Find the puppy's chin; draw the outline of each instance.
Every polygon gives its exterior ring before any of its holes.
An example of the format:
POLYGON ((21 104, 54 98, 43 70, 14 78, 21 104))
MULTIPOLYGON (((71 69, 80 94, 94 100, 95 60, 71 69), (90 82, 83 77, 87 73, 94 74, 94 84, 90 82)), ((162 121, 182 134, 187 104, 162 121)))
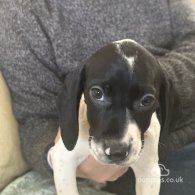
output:
POLYGON ((93 139, 91 140, 90 141, 90 145, 89 143, 90 149, 90 153, 94 158, 95 159, 102 164, 111 164, 109 160, 110 159, 107 159, 104 153, 103 148, 103 144, 99 143, 96 143, 93 139))
POLYGON ((121 166, 129 166, 136 162, 139 158, 142 150, 142 145, 141 141, 137 141, 136 144, 133 144, 128 156, 124 159, 123 160, 113 161, 108 158, 105 154, 102 143, 98 143, 96 142, 92 139, 90 142, 90 152, 93 157, 99 162, 102 164, 111 164, 121 166))

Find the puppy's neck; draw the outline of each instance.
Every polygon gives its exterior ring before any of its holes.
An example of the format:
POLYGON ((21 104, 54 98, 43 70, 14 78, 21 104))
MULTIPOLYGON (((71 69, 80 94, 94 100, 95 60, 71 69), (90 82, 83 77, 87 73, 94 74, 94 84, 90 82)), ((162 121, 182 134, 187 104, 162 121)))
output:
POLYGON ((87 139, 88 141, 89 135, 89 124, 87 118, 87 106, 84 100, 84 96, 83 94, 80 101, 79 110, 79 137, 85 139, 87 139))

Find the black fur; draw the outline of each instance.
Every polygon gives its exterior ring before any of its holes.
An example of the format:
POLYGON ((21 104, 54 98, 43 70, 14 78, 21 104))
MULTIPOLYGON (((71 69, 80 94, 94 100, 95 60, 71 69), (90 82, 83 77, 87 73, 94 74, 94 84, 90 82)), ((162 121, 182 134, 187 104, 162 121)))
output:
POLYGON ((78 118, 78 112, 80 99, 84 88, 84 82, 85 78, 84 71, 83 67, 80 67, 67 75, 64 88, 62 90, 57 99, 57 103, 58 113, 62 139, 65 145, 68 150, 72 150, 75 146, 77 141, 79 129, 78 118))
POLYGON ((78 111, 81 94, 84 93, 85 99, 87 106, 87 116, 90 127, 90 135, 94 136, 96 140, 109 139, 111 138, 116 139, 120 138, 124 133, 127 117, 127 110, 129 111, 131 119, 135 121, 138 125, 142 136, 149 126, 152 113, 156 111, 162 127, 162 136, 166 135, 171 124, 173 113, 173 108, 178 107, 177 95, 170 80, 168 81, 165 74, 161 68, 157 60, 146 49, 139 45, 132 42, 124 42, 121 46, 121 50, 125 56, 130 57, 135 56, 135 63, 132 69, 129 64, 128 61, 123 58, 120 52, 117 51, 116 45, 112 43, 102 48, 89 58, 84 65, 80 67, 69 75, 66 79, 65 87, 59 97, 57 102, 58 102, 59 115, 62 138, 67 149, 72 150, 76 143, 78 136, 78 111), (106 98, 109 99, 110 104, 102 105, 94 102, 90 96, 90 92, 91 86, 100 86, 103 90, 106 98), (152 106, 148 108, 138 106, 144 94, 154 94, 155 100, 152 106))

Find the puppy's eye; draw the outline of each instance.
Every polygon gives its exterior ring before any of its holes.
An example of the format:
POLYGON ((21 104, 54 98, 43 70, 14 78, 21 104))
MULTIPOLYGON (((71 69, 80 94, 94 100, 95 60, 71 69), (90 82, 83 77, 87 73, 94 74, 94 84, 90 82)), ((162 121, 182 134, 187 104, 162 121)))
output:
POLYGON ((140 102, 140 106, 143 107, 147 107, 152 106, 155 100, 155 99, 154 95, 150 94, 147 94, 143 96, 140 102))
POLYGON ((92 98, 97 100, 102 101, 104 100, 103 90, 99 87, 95 86, 97 87, 92 87, 90 91, 90 94, 92 98))

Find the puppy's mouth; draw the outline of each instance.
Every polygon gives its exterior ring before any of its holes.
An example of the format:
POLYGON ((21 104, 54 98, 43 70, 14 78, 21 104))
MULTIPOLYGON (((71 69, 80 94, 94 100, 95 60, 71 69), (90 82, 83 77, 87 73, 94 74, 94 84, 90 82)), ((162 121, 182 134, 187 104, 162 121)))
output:
POLYGON ((121 150, 121 153, 120 150, 120 145, 122 145, 120 142, 117 144, 118 148, 116 153, 110 151, 113 149, 109 148, 105 148, 105 144, 104 143, 100 141, 98 142, 94 137, 90 137, 89 140, 90 152, 93 157, 98 161, 103 164, 113 164, 121 166, 129 166, 137 161, 139 158, 143 148, 143 144, 142 142, 137 140, 131 143, 131 146, 127 147, 126 151, 125 152, 121 150))

